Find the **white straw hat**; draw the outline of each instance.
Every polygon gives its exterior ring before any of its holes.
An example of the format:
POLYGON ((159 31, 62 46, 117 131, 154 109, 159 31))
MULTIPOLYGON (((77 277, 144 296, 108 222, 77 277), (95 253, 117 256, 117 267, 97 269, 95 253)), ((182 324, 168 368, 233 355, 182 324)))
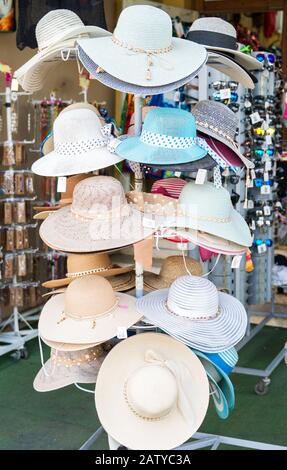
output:
POLYGON ((213 283, 202 277, 188 275, 177 278, 168 289, 162 289, 148 294, 137 300, 137 310, 156 326, 182 341, 189 346, 204 352, 219 352, 236 345, 243 337, 246 331, 247 323, 247 314, 242 304, 235 298, 227 294, 218 291, 213 283))
POLYGON ((73 280, 63 294, 57 294, 47 301, 41 313, 39 321, 39 332, 40 336, 52 341, 67 343, 82 344, 92 344, 106 341, 118 335, 118 328, 126 329, 134 324, 141 318, 140 314, 136 312, 135 303, 135 298, 127 294, 119 293, 114 292, 108 280, 102 277, 96 275, 93 275, 73 280))
MULTIPOLYGON (((15 72, 15 76, 25 91, 33 92, 41 89, 48 78, 52 68, 61 61, 64 56, 72 58, 68 50, 75 47, 76 38, 84 36, 93 37, 97 37, 110 36, 109 32, 96 26, 85 26, 81 19, 72 11, 65 9, 58 9, 48 12, 38 23, 35 31, 38 48, 38 53, 35 55, 15 72)), ((76 54, 73 54, 74 59, 76 54)))
POLYGON ((229 56, 241 66, 248 70, 259 70, 263 67, 255 58, 250 55, 244 53, 239 50, 237 40, 237 34, 235 29, 232 24, 218 17, 203 17, 195 20, 191 26, 187 36, 188 40, 193 41, 206 47, 206 49, 218 52, 229 56))
POLYGON ((237 82, 241 83, 245 88, 254 89, 255 85, 251 77, 247 71, 230 58, 221 54, 212 51, 208 51, 208 59, 206 65, 226 75, 237 82))
POLYGON ((42 223, 39 232, 42 239, 47 245, 57 250, 74 253, 84 253, 110 250, 131 245, 148 237, 154 233, 153 229, 143 227, 143 214, 127 202, 123 187, 117 179, 107 176, 95 176, 83 180, 75 186, 72 204, 51 213, 42 223))
POLYGON ((125 82, 141 86, 148 86, 152 87, 166 85, 178 81, 191 75, 196 75, 207 59, 207 52, 203 46, 181 39, 172 37, 172 24, 170 16, 161 9, 146 5, 134 5, 123 10, 120 15, 113 36, 108 38, 82 39, 77 42, 83 51, 93 62, 99 66, 99 72, 103 70, 114 77, 125 82))
POLYGON ((172 449, 182 444, 194 434, 201 424, 206 414, 209 401, 209 392, 207 376, 201 363, 195 354, 188 348, 181 343, 166 335, 155 333, 143 333, 129 338, 121 342, 110 351, 103 363, 98 376, 95 397, 96 408, 100 421, 106 432, 123 445, 133 450, 172 449))
POLYGON ((122 158, 112 153, 108 150, 108 146, 113 138, 111 134, 112 128, 111 124, 102 127, 101 122, 96 113, 87 108, 77 108, 61 114, 56 118, 53 127, 54 150, 43 157, 34 162, 32 166, 32 171, 37 174, 43 176, 65 176, 94 171, 114 165, 122 161, 122 158))

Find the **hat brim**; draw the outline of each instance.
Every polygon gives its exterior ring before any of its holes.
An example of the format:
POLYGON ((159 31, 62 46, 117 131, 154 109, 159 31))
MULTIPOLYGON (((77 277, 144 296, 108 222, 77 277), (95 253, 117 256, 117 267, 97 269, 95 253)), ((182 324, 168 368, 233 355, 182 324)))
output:
POLYGON ((206 155, 198 160, 187 163, 181 164, 165 164, 167 165, 161 164, 148 164, 149 167, 153 169, 158 169, 162 171, 164 170, 173 171, 178 171, 183 173, 186 172, 194 172, 199 170, 197 169, 211 169, 218 165, 217 164, 213 158, 212 158, 208 155, 206 155))
MULTIPOLYGON (((161 289, 169 288, 172 283, 175 279, 171 279, 169 280, 164 278, 159 274, 158 274, 151 272, 144 272, 144 290, 148 292, 151 292, 156 290, 161 289)), ((202 269, 199 263, 197 262, 196 261, 192 267, 189 263, 188 269, 190 273, 191 274, 195 276, 202 276, 202 269)))
POLYGON ((203 149, 197 145, 194 145, 188 149, 172 149, 154 146, 143 143, 140 139, 140 137, 128 137, 119 144, 116 149, 116 154, 126 160, 147 164, 175 164, 186 163, 202 159, 207 153, 205 149, 203 149))
POLYGON ((206 134, 204 134, 197 129, 198 136, 204 138, 206 142, 228 165, 237 168, 241 168, 246 166, 251 167, 252 163, 247 158, 245 162, 245 157, 240 153, 240 158, 234 148, 229 147, 223 142, 218 140, 218 139, 206 134))
POLYGON ((34 162, 31 168, 34 173, 41 176, 57 177, 60 176, 68 176, 86 173, 112 166, 122 161, 123 159, 117 155, 109 152, 106 147, 98 148, 82 154, 63 156, 54 151, 40 158, 34 162))
POLYGON ((61 351, 65 351, 69 352, 78 351, 94 347, 101 343, 78 344, 76 344, 63 342, 59 342, 51 341, 41 336, 41 340, 48 346, 53 349, 55 349, 61 351))
POLYGON ((253 81, 249 74, 243 68, 230 58, 223 55, 217 54, 209 50, 208 55, 208 59, 206 65, 228 76, 232 79, 242 84, 245 88, 254 89, 255 86, 253 81))
POLYGON ((128 328, 136 323, 140 319, 142 315, 136 311, 135 302, 135 298, 127 294, 117 293, 119 304, 113 311, 111 315, 103 317, 96 318, 96 326, 92 329, 92 320, 75 320, 69 317, 65 317, 65 321, 58 322, 62 319, 65 306, 65 294, 58 294, 49 299, 44 306, 39 318, 39 332, 40 336, 52 341, 67 343, 83 344, 104 342, 117 336, 117 328, 120 327, 128 328))
POLYGON ((32 92, 41 90, 44 84, 48 79, 53 68, 57 65, 63 62, 61 54, 61 51, 67 49, 74 48, 76 40, 79 35, 86 34, 92 37, 97 37, 110 36, 111 33, 103 29, 96 26, 80 26, 57 37, 57 43, 52 44, 36 54, 18 69, 15 71, 14 75, 22 87, 25 91, 32 92))
POLYGON ((104 227, 100 224, 98 219, 85 221, 77 219, 71 212, 71 206, 67 206, 49 215, 42 223, 39 232, 41 238, 45 244, 57 250, 66 252, 77 253, 83 253, 103 251, 109 251, 126 246, 132 245, 151 236, 155 230, 150 228, 144 228, 142 224, 143 215, 135 209, 130 206, 130 214, 119 219, 115 219, 115 226, 108 220, 108 226, 104 227), (103 228, 103 232, 99 231, 103 228))
POLYGON ((226 48, 209 46, 205 46, 207 50, 207 51, 216 52, 222 52, 224 55, 228 55, 233 60, 248 71, 261 70, 262 68, 262 64, 255 58, 247 54, 243 53, 240 51, 226 48))
MULTIPOLYGON (((125 268, 115 268, 110 270, 116 272, 116 274, 112 274, 108 272, 101 273, 101 272, 95 274, 107 278, 115 291, 119 291, 119 292, 132 289, 135 285, 135 275, 133 271, 135 266, 125 268)), ((65 278, 61 279, 57 279, 44 282, 42 286, 49 289, 55 289, 68 286, 74 278, 65 278)))
POLYGON ((82 63, 93 79, 95 79, 106 86, 115 90, 121 92, 139 95, 155 95, 167 93, 183 86, 191 81, 194 77, 194 73, 191 74, 175 82, 170 83, 166 85, 158 86, 141 86, 117 79, 105 71, 97 72, 99 70, 99 66, 86 54, 80 46, 78 46, 78 50, 79 58, 82 63))
POLYGON ((209 389, 207 376, 201 363, 194 353, 181 343, 166 335, 155 333, 145 333, 128 338, 115 346, 106 357, 99 372, 95 394, 95 403, 99 419, 106 432, 114 439, 130 449, 143 450, 157 450, 173 449, 188 440, 200 426, 207 411, 209 399, 209 389), (151 421, 140 418, 131 411, 125 400, 123 392, 125 381, 134 371, 147 364, 144 359, 146 351, 152 349, 164 357, 183 362, 190 372, 192 379, 192 387, 190 391, 194 406, 193 412, 194 418, 192 425, 187 422, 177 408, 173 409, 163 420, 151 421))
POLYGON ((84 39, 79 39, 77 42, 86 55, 96 64, 109 74, 122 81, 141 86, 148 87, 161 86, 170 84, 191 75, 195 76, 207 60, 207 50, 202 46, 192 42, 177 38, 171 38, 172 50, 164 54, 153 55, 153 66, 151 70, 151 79, 147 79, 146 75, 147 65, 147 58, 146 54, 140 53, 128 53, 128 50, 114 43, 111 37, 100 37, 102 38, 84 39), (188 57, 192 57, 192 60, 187 60, 188 57))
POLYGON ((166 304, 169 289, 162 289, 148 294, 137 300, 137 310, 151 322, 169 334, 184 342, 186 345, 204 352, 220 352, 236 345, 242 339, 245 334, 247 326, 247 314, 242 304, 235 298, 222 292, 218 292, 219 300, 220 314, 213 318, 206 320, 202 319, 192 320, 173 315, 168 310, 166 304))

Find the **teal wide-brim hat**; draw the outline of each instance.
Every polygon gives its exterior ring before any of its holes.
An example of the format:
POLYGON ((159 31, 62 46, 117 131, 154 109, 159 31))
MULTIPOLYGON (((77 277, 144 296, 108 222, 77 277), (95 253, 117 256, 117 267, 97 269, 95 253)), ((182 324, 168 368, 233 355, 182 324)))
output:
POLYGON ((207 153, 204 143, 196 135, 196 125, 195 120, 191 113, 183 110, 172 108, 157 108, 150 111, 145 118, 141 135, 137 137, 129 137, 121 142, 116 149, 116 153, 124 159, 146 164, 157 164, 161 165, 168 164, 177 164, 186 163, 202 159, 207 153))

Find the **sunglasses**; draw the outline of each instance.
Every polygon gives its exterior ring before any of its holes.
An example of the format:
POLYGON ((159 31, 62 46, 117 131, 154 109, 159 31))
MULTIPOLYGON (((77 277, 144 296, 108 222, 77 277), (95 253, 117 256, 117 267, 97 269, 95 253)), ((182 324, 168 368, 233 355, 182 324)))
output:
POLYGON ((265 179, 260 178, 256 178, 254 181, 254 183, 257 188, 261 188, 263 185, 272 186, 274 185, 274 180, 272 179, 270 179, 266 181, 263 180, 265 179))
POLYGON ((274 242, 270 239, 263 240, 261 239, 256 239, 255 241, 254 239, 253 245, 257 247, 263 244, 264 242, 267 247, 272 247, 273 243, 274 242))
POLYGON ((273 136, 275 133, 275 128, 271 127, 266 130, 265 130, 260 127, 257 127, 253 129, 254 134, 258 135, 256 136, 261 136, 268 135, 273 136))
POLYGON ((269 148, 265 150, 263 149, 255 149, 254 151, 256 156, 262 157, 264 154, 265 153, 269 156, 274 156, 275 149, 273 148, 269 148))

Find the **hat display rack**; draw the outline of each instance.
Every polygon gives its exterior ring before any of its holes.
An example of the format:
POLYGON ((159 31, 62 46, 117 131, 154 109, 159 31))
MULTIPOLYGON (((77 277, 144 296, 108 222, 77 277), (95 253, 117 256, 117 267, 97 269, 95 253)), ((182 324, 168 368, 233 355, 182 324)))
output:
POLYGON ((1 220, 0 231, 2 248, 0 270, 0 291, 1 299, 0 322, 0 356, 10 352, 17 359, 27 357, 26 342, 38 336, 37 330, 34 326, 39 314, 41 299, 39 292, 39 283, 36 279, 34 259, 38 249, 33 247, 34 232, 37 225, 32 219, 32 205, 36 197, 32 172, 27 166, 26 158, 29 151, 27 147, 35 143, 32 126, 30 112, 27 113, 27 128, 24 132, 29 135, 29 139, 19 140, 19 127, 18 123, 22 108, 22 97, 28 97, 29 102, 31 93, 19 91, 17 85, 12 79, 12 73, 9 67, 5 74, 5 92, 0 94, 4 99, 4 105, 6 117, 1 135, 6 134, 6 138, 0 143, 2 148, 2 157, 0 174, 1 184, 1 220))
MULTIPOLYGON (((234 296, 218 291, 216 285, 203 276, 197 276, 191 270, 199 265, 190 266, 182 255, 187 274, 176 278, 168 287, 144 295, 143 264, 136 259, 136 283, 135 296, 115 292, 105 277, 88 271, 77 273, 64 292, 60 289, 49 298, 40 315, 39 334, 51 348, 51 358, 44 365, 41 347, 42 368, 35 379, 34 387, 40 391, 46 391, 84 380, 78 369, 74 379, 69 374, 72 367, 87 367, 86 383, 92 383, 90 363, 100 360, 102 342, 117 337, 120 341, 107 353, 102 365, 95 365, 97 376, 95 399, 99 420, 103 424, 79 449, 88 450, 106 429, 111 449, 120 445, 135 449, 179 449, 190 450, 209 447, 216 450, 221 443, 256 449, 284 449, 280 446, 197 432, 204 418, 211 397, 219 416, 225 420, 234 406, 234 389, 228 376, 238 360, 235 348, 246 331, 247 318, 244 306, 236 297, 241 295, 238 285, 234 296), (49 374, 58 368, 58 375, 51 389, 49 385, 49 374), (146 315, 145 325, 156 332, 144 332, 138 322, 146 315), (58 357, 56 351, 66 348, 69 353, 58 357), (154 383, 158 384, 159 394, 155 397, 154 383), (130 334, 131 327, 141 334, 130 334), (115 410, 119 414, 116 424, 114 418, 115 410), (158 328, 167 334, 157 333, 158 328), (195 441, 186 442, 191 436, 195 441), (197 356, 195 349, 201 350, 197 356)), ((171 21, 156 9, 151 12, 147 6, 133 6, 131 13, 133 30, 141 12, 152 19, 156 40, 161 47, 132 48, 114 36, 113 40, 102 31, 98 37, 78 40, 80 59, 88 69, 96 67, 99 81, 109 80, 111 88, 127 87, 129 78, 139 91, 134 93, 135 113, 135 139, 141 140, 140 145, 154 139, 151 146, 158 147, 159 141, 170 159, 177 152, 188 163, 188 153, 192 147, 199 160, 209 153, 219 166, 228 167, 226 161, 201 138, 196 138, 195 117, 184 112, 187 129, 191 121, 192 130, 188 136, 172 136, 176 125, 170 126, 170 135, 142 127, 142 97, 147 94, 148 85, 143 92, 139 84, 144 80, 137 75, 144 70, 146 81, 156 78, 153 87, 170 86, 199 74, 199 98, 207 98, 207 87, 203 93, 206 53, 204 48, 183 40, 174 40, 174 49, 169 57, 173 64, 164 63, 160 55, 171 51, 166 45, 166 28, 160 28, 171 21), (178 59, 185 50, 198 50, 193 69, 187 62, 179 66, 178 59), (130 50, 115 60, 110 60, 117 47, 130 50), (95 49, 93 41, 103 45, 96 64, 93 60, 95 49), (164 64, 163 69, 153 65, 164 64)), ((106 235, 105 220, 110 221, 111 201, 115 194, 119 200, 125 217, 120 214, 118 223, 123 225, 129 246, 149 237, 160 228, 168 229, 175 216, 158 211, 160 224, 152 226, 149 217, 143 219, 136 199, 133 206, 126 197, 117 179, 101 175, 89 177, 76 184, 71 203, 44 216, 40 231, 41 239, 52 248, 71 253, 86 253, 106 251, 124 246, 122 241, 109 239, 106 235), (130 234, 131 228, 127 222, 138 224, 140 219, 141 237, 130 234)), ((217 165, 213 182, 200 181, 187 183, 180 193, 179 202, 187 200, 213 201, 215 212, 211 217, 206 203, 196 220, 203 231, 210 235, 206 242, 220 245, 217 253, 243 253, 251 243, 250 231, 242 216, 233 208, 227 191, 223 188, 217 165)), ((37 174, 54 174, 57 170, 57 152, 61 153, 63 169, 69 156, 68 168, 60 170, 58 176, 76 175, 77 155, 69 155, 83 146, 86 140, 70 142, 72 129, 66 128, 67 134, 59 133, 61 122, 73 123, 74 113, 62 112, 54 125, 54 150, 32 165, 37 174)), ((92 145, 96 143, 100 154, 108 158, 103 141, 112 155, 110 159, 114 162, 130 151, 128 139, 113 140, 102 127, 102 136, 96 135, 85 151, 88 155, 92 145)), ((136 178, 135 190, 141 194, 143 188, 142 169, 137 159, 131 152, 132 168, 136 178)), ((26 86, 34 81, 35 60, 22 68, 21 81, 26 86)), ((124 10, 117 31, 125 35, 124 19, 128 19, 130 13, 124 10)), ((186 219, 189 214, 179 212, 179 228, 186 229, 186 219)), ((92 112, 81 109, 82 120, 89 114, 89 122, 98 121, 92 112)), ((245 186, 240 177, 236 188, 246 196, 245 186)), ((194 227, 192 223, 193 213, 190 223, 190 241, 194 227)), ((164 125, 163 112, 159 124, 164 125)))

